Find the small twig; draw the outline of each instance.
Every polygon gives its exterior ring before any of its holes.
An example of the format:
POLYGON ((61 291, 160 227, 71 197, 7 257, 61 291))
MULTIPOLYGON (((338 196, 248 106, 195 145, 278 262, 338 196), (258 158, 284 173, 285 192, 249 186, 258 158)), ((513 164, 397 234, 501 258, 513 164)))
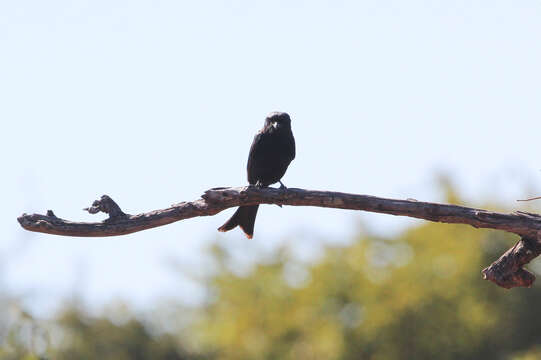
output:
POLYGON ((536 200, 541 199, 541 197, 535 197, 533 198, 525 199, 521 199, 515 201, 522 202, 536 200))

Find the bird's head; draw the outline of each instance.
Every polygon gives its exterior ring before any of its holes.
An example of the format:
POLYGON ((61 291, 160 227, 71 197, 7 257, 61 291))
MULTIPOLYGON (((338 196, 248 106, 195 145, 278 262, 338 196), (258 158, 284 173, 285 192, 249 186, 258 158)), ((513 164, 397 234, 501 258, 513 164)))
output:
POLYGON ((278 129, 289 129, 291 126, 291 121, 290 117, 287 113, 283 112, 271 112, 267 117, 265 121, 265 128, 267 128, 271 127, 277 130, 278 129))

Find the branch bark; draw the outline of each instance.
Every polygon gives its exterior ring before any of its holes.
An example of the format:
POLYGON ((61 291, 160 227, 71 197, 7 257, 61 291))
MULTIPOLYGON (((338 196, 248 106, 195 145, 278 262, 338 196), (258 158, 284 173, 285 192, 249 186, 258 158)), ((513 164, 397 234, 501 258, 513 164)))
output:
POLYGON ((417 201, 413 199, 401 200, 337 192, 308 190, 291 188, 284 190, 269 188, 243 187, 241 188, 215 188, 206 191, 201 198, 191 202, 183 202, 173 205, 168 208, 135 215, 126 214, 109 196, 104 195, 93 203, 91 207, 83 209, 91 213, 104 212, 109 214, 109 218, 101 222, 74 222, 58 218, 50 209, 46 215, 36 214, 23 214, 17 219, 23 228, 30 231, 69 236, 94 237, 115 236, 128 234, 199 216, 212 216, 226 209, 243 205, 268 204, 299 206, 312 206, 353 210, 358 210, 424 219, 429 221, 470 225, 477 228, 487 228, 506 231, 519 235, 522 239, 490 266, 483 270, 483 277, 505 288, 520 286, 531 286, 535 277, 521 267, 526 264, 541 253, 541 216, 536 214, 517 212, 507 214, 453 205, 417 201))

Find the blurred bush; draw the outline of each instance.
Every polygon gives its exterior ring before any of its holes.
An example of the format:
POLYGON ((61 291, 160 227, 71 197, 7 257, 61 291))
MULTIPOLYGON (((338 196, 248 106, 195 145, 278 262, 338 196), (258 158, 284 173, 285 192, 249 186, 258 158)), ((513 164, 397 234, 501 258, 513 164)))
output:
POLYGON ((327 249, 323 258, 315 264, 301 264, 283 254, 275 258, 273 263, 259 264, 247 277, 240 277, 224 266, 208 285, 217 297, 202 309, 194 328, 202 349, 211 349, 223 359, 502 359, 520 350, 533 348, 541 342, 541 323, 536 320, 541 314, 536 305, 541 299, 540 288, 504 290, 482 280, 480 271, 517 240, 512 236, 501 232, 479 230, 461 225, 425 224, 394 239, 386 239, 369 236, 360 237, 350 246, 327 249))

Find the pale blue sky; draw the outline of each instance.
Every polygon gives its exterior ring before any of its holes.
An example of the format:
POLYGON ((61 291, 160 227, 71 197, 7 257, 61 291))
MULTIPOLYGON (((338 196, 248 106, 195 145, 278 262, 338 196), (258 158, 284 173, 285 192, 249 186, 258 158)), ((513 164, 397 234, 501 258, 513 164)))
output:
POLYGON ((492 198, 515 207, 515 199, 541 188, 540 126, 541 110, 541 2, 535 1, 130 1, 0 1, 0 116, 4 129, 0 147, 4 169, 0 182, 3 204, 0 208, 0 250, 12 258, 2 266, 4 287, 24 295, 37 310, 53 308, 57 300, 75 289, 92 304, 99 305, 120 297, 143 308, 162 296, 180 296, 190 302, 197 298, 197 288, 170 271, 166 260, 174 259, 196 272, 205 267, 201 247, 215 239, 236 248, 239 258, 253 258, 256 247, 272 247, 280 243, 299 244, 306 252, 326 238, 339 241, 362 227, 388 234, 416 222, 390 216, 321 209, 266 206, 259 213, 254 241, 247 241, 239 230, 224 234, 214 231, 233 211, 117 238, 69 238, 23 232, 14 219, 23 212, 43 212, 52 208, 62 218, 91 221, 103 217, 87 215, 81 209, 106 192, 127 212, 136 213, 169 206, 173 202, 196 199, 207 187, 245 185, 245 164, 251 140, 269 111, 289 111, 297 144, 297 156, 283 180, 287 186, 344 191, 390 197, 441 200, 434 184, 434 172, 444 171, 452 175, 470 201, 492 198))

